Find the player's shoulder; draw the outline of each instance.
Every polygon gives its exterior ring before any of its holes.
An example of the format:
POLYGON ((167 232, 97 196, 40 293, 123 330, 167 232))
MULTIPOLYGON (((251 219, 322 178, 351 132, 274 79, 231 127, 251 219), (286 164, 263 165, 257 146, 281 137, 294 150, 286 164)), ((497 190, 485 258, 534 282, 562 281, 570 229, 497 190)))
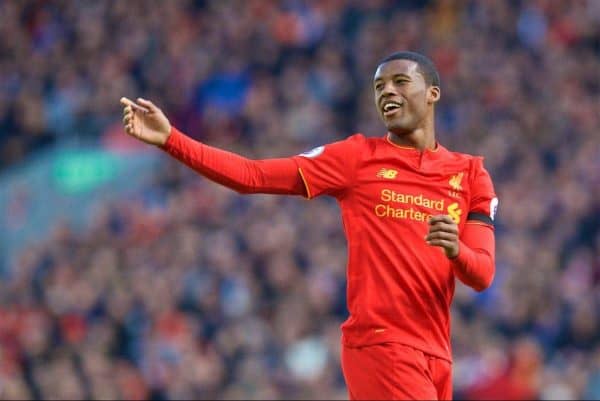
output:
POLYGON ((445 158, 449 161, 458 162, 462 162, 469 165, 471 169, 475 170, 479 170, 484 169, 484 156, 467 153, 462 152, 454 151, 444 148, 445 152, 445 158))
POLYGON ((375 138, 368 137, 362 133, 355 133, 350 135, 342 141, 346 146, 354 148, 354 150, 361 153, 375 148, 375 142, 376 144, 375 138))
POLYGON ((366 142, 366 137, 361 133, 355 133, 343 138, 324 144, 323 146, 339 145, 342 146, 354 146, 358 144, 362 144, 366 142))
POLYGON ((346 141, 350 142, 354 146, 361 151, 374 151, 378 145, 381 141, 381 137, 376 137, 366 136, 365 134, 358 132, 360 133, 355 133, 349 136, 346 141))
POLYGON ((445 148, 444 147, 446 157, 449 159, 456 160, 461 160, 470 161, 475 159, 482 158, 482 156, 452 150, 445 148))
POLYGON ((336 157, 347 156, 361 151, 365 141, 365 135, 358 133, 337 140, 329 142, 297 155, 299 157, 312 159, 322 155, 322 154, 336 157))
POLYGON ((369 138, 367 137, 362 133, 356 133, 352 134, 346 138, 346 140, 355 144, 364 144, 368 142, 369 138))
POLYGON ((446 168, 455 168, 453 169, 461 168, 466 174, 472 186, 483 187, 489 187, 493 186, 491 177, 484 165, 484 157, 480 155, 447 150, 446 148, 445 154, 445 158, 447 161, 446 168))

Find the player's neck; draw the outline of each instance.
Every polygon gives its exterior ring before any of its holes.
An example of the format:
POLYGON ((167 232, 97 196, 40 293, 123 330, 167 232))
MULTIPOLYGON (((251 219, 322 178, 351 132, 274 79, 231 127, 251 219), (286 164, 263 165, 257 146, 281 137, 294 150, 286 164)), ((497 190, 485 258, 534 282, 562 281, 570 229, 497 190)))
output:
POLYGON ((421 128, 409 133, 401 134, 390 132, 388 136, 390 141, 398 146, 415 148, 420 151, 424 151, 426 149, 434 150, 436 146, 435 135, 433 129, 421 128))

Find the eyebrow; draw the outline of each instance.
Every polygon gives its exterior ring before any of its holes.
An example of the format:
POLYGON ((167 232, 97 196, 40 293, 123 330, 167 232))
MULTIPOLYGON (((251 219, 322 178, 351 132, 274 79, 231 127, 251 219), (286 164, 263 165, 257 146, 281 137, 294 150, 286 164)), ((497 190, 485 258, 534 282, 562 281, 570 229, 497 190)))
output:
MULTIPOLYGON (((390 78, 394 79, 400 77, 410 79, 412 78, 408 75, 404 73, 396 73, 398 74, 395 74, 390 78)), ((378 77, 373 81, 375 82, 382 81, 383 79, 382 77, 378 77)))

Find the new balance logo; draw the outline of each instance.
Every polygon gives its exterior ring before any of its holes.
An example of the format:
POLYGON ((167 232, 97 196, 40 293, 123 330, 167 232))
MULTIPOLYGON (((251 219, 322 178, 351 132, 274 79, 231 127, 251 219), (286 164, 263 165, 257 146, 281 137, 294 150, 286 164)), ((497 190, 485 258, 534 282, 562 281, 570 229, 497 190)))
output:
POLYGON ((398 171, 393 169, 390 169, 382 168, 377 174, 376 176, 381 178, 390 179, 395 179, 398 173, 398 171))

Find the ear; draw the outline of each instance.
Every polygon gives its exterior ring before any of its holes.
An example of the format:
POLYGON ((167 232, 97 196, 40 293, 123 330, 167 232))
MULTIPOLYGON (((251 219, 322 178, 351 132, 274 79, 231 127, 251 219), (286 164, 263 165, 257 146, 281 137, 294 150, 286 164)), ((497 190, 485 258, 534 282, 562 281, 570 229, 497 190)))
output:
POLYGON ((427 99, 428 103, 435 103, 439 100, 441 95, 440 88, 437 86, 431 86, 428 88, 428 92, 427 99))

